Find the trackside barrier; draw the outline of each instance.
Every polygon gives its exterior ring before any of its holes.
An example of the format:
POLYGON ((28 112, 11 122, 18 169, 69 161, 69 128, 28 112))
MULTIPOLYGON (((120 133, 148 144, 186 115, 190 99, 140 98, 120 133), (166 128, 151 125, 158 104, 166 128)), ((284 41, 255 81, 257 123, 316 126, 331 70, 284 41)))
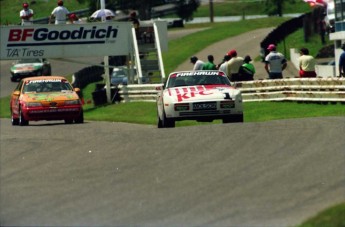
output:
MULTIPOLYGON (((240 90, 241 90, 244 102, 265 101, 297 101, 320 102, 340 102, 345 103, 345 78, 330 77, 332 78, 298 78, 274 80, 261 80, 241 82, 236 82, 235 87, 240 90)), ((119 85, 119 94, 123 102, 140 101, 152 102, 156 101, 156 97, 157 93, 156 88, 158 86, 162 86, 162 84, 143 84, 141 85, 119 85)))

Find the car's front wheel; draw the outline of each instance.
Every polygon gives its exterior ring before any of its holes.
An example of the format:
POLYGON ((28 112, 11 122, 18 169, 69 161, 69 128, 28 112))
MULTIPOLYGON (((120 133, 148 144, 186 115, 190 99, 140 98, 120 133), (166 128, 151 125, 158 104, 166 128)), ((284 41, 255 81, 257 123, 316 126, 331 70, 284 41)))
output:
POLYGON ((160 128, 174 128, 175 126, 175 120, 167 118, 165 113, 163 110, 163 120, 162 118, 161 123, 162 127, 160 128))
POLYGON ((76 122, 74 123, 80 124, 84 123, 84 117, 83 112, 82 110, 79 116, 79 117, 74 120, 76 122))
POLYGON ((25 126, 29 125, 29 121, 25 119, 24 115, 23 114, 21 109, 20 108, 19 115, 19 125, 21 126, 25 126))
POLYGON ((230 123, 241 122, 245 121, 243 119, 243 114, 239 114, 241 115, 228 116, 223 118, 222 121, 224 123, 230 123))
POLYGON ((11 110, 11 121, 12 125, 19 125, 19 119, 18 118, 14 118, 13 113, 11 110))

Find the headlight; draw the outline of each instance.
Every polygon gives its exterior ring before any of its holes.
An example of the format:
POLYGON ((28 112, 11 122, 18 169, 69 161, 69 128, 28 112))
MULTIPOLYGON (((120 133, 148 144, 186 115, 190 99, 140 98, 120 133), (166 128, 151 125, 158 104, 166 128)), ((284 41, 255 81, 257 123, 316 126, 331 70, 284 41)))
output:
POLYGON ((67 105, 77 105, 81 104, 80 100, 79 99, 77 100, 68 100, 64 102, 66 106, 67 105))
POLYGON ((40 107, 43 105, 39 102, 27 102, 26 105, 28 107, 40 107))

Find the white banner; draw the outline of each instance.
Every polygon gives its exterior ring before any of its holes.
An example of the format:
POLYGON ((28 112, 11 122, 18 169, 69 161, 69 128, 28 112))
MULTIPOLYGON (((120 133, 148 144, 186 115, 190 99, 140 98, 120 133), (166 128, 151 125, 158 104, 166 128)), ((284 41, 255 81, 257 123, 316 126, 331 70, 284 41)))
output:
POLYGON ((126 55, 132 51, 132 46, 131 42, 132 38, 131 31, 132 24, 129 22, 108 22, 104 23, 75 24, 55 25, 45 25, 19 26, 1 26, 0 31, 1 37, 0 60, 13 59, 46 58, 63 58, 76 57, 99 56, 126 55))

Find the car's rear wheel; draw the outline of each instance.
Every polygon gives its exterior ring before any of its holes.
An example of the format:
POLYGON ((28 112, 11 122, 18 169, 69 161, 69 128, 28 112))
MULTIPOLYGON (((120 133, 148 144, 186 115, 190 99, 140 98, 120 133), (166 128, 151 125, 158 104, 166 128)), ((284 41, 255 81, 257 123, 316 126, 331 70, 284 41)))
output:
POLYGON ((84 123, 84 117, 83 112, 82 110, 79 116, 79 117, 74 120, 76 124, 77 123, 80 124, 84 123))
POLYGON ((18 118, 14 118, 13 113, 12 111, 11 114, 11 121, 12 125, 19 125, 19 119, 18 118))
POLYGON ((25 119, 24 115, 23 114, 21 109, 20 108, 19 115, 19 125, 21 126, 25 126, 29 125, 29 121, 25 119))

